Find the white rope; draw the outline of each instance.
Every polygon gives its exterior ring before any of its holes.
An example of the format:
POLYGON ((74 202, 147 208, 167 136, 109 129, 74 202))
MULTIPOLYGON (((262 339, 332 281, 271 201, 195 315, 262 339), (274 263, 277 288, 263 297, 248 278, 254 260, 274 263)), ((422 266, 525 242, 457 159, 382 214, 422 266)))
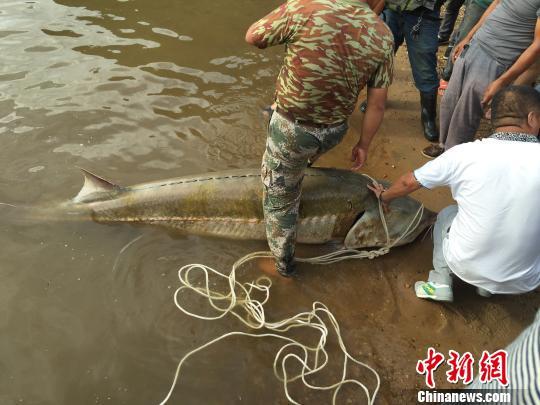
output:
POLYGON ((301 404, 289 393, 289 384, 300 379, 310 390, 333 391, 332 403, 335 404, 340 388, 346 384, 354 384, 360 387, 366 395, 369 404, 373 404, 380 386, 380 379, 376 371, 368 365, 356 359, 348 353, 342 338, 337 320, 325 305, 319 302, 313 302, 311 311, 301 312, 290 318, 275 322, 268 321, 264 307, 270 296, 271 280, 267 277, 260 277, 256 281, 241 283, 236 280, 236 269, 249 260, 268 256, 267 252, 256 252, 242 258, 234 264, 231 273, 227 276, 210 267, 199 264, 192 264, 182 267, 178 273, 182 286, 177 289, 174 295, 175 304, 184 313, 197 319, 210 320, 220 319, 229 314, 233 315, 249 328, 268 331, 260 334, 241 332, 230 332, 208 342, 185 355, 179 362, 172 385, 166 397, 160 404, 165 404, 170 398, 177 383, 181 368, 189 357, 211 345, 231 336, 246 336, 258 338, 271 337, 279 339, 285 342, 275 355, 273 368, 275 376, 282 382, 287 399, 294 404, 301 404), (339 346, 344 357, 341 378, 331 385, 314 385, 305 378, 324 369, 328 363, 327 339, 332 330, 337 337, 339 346), (186 289, 207 298, 210 306, 218 313, 212 317, 193 313, 180 304, 180 297, 186 289), (366 385, 357 380, 347 377, 347 366, 349 361, 367 369, 375 376, 376 386, 372 394, 366 385), (310 346, 282 334, 294 328, 310 328, 319 333, 317 345, 310 346), (221 293, 210 288, 211 276, 226 279, 229 285, 229 292, 221 293), (295 362, 300 365, 301 371, 295 375, 288 375, 287 370, 290 362, 295 362), (199 278, 192 275, 197 271, 202 271, 204 278, 203 286, 197 286, 196 282, 199 278), (262 299, 254 299, 252 293, 262 294, 262 299), (301 356, 292 352, 294 348, 301 349, 301 356))
MULTIPOLYGON (((222 340, 232 336, 246 336, 258 338, 272 337, 285 342, 275 355, 273 368, 276 378, 282 382, 286 397, 293 404, 301 404, 289 393, 289 384, 300 379, 306 387, 315 390, 332 392, 332 405, 336 403, 337 396, 342 386, 352 384, 360 387, 365 394, 370 405, 374 402, 380 387, 380 378, 375 369, 351 356, 345 347, 337 320, 327 307, 322 303, 317 301, 312 304, 312 309, 273 323, 266 318, 265 306, 270 297, 271 280, 267 277, 259 277, 256 281, 240 283, 236 279, 236 270, 248 261, 260 258, 273 258, 272 252, 252 252, 235 262, 229 275, 224 274, 210 267, 200 264, 192 264, 184 266, 177 272, 182 285, 175 291, 174 298, 176 306, 185 314, 198 319, 207 320, 217 320, 231 314, 249 328, 265 332, 259 334, 236 331, 224 334, 187 353, 179 362, 170 390, 160 404, 165 404, 170 398, 178 381, 182 365, 194 354, 222 340), (343 366, 340 380, 328 385, 313 385, 306 378, 323 370, 328 365, 327 339, 332 330, 336 336, 343 358, 343 366), (212 316, 196 314, 185 308, 180 302, 180 298, 187 290, 206 298, 216 314, 212 316), (347 377, 349 361, 372 372, 376 380, 376 385, 372 392, 361 381, 347 377), (312 347, 283 334, 295 328, 309 328, 319 333, 318 343, 312 347), (228 292, 222 293, 211 289, 211 276, 228 281, 228 292), (287 372, 287 366, 291 361, 296 362, 301 370, 298 374, 290 376, 287 372), (201 279, 192 275, 196 272, 202 272, 204 280, 202 286, 196 281, 201 279), (301 356, 291 351, 296 348, 301 350, 301 356), (254 299, 253 293, 258 294, 263 299, 254 299)), ((413 219, 400 237, 391 242, 382 205, 379 200, 379 212, 388 243, 380 249, 368 251, 345 249, 312 258, 297 258, 296 261, 317 264, 330 264, 349 259, 371 259, 388 253, 391 247, 415 231, 419 224, 423 213, 423 206, 420 207, 413 219)))

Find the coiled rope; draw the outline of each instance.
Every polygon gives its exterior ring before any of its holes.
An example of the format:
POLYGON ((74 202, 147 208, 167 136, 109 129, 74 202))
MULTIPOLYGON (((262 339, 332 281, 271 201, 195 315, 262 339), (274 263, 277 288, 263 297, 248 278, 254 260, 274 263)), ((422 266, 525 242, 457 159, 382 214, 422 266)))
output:
MULTIPOLYGON (((267 276, 260 277, 254 281, 242 283, 236 280, 236 270, 249 261, 260 258, 273 258, 272 252, 253 252, 241 258, 233 264, 231 272, 227 275, 203 264, 189 264, 179 269, 178 276, 182 285, 175 292, 174 301, 179 310, 192 317, 204 320, 217 320, 231 314, 250 329, 266 331, 262 333, 250 333, 237 331, 224 334, 189 352, 179 361, 170 390, 160 404, 165 404, 170 398, 178 381, 182 365, 193 355, 222 340, 232 336, 247 336, 257 338, 273 337, 285 342, 277 352, 274 358, 273 370, 277 379, 282 382, 285 394, 290 403, 300 405, 289 393, 289 384, 300 379, 306 387, 315 390, 332 392, 332 404, 335 405, 339 390, 346 384, 352 384, 361 388, 365 394, 370 405, 374 402, 380 387, 380 377, 375 369, 351 356, 345 347, 337 320, 327 307, 321 302, 314 302, 310 311, 301 312, 289 318, 274 322, 268 321, 264 305, 269 301, 272 282, 267 276), (322 371, 328 364, 327 339, 332 330, 336 336, 343 358, 343 366, 340 380, 330 385, 315 385, 307 381, 307 377, 322 371), (192 313, 181 304, 180 299, 187 290, 208 299, 209 304, 217 314, 213 316, 208 316, 192 313), (376 385, 371 394, 367 386, 360 381, 347 376, 349 361, 372 372, 376 380, 376 385), (310 328, 318 332, 319 338, 316 346, 310 346, 283 334, 295 328, 310 328), (225 294, 211 289, 211 276, 226 280, 229 288, 225 294), (289 375, 286 370, 290 362, 297 362, 301 370, 298 374, 289 375), (200 286, 200 277, 193 276, 201 271, 205 282, 200 286), (252 298, 253 293, 262 295, 262 299, 252 298), (302 356, 293 352, 294 349, 300 349, 302 356)), ((420 223, 425 208, 421 205, 413 219, 400 237, 391 242, 382 204, 379 200, 379 213, 386 235, 387 242, 385 246, 375 250, 363 251, 352 249, 343 249, 321 256, 309 258, 297 258, 296 261, 316 264, 329 264, 351 259, 371 259, 387 254, 392 247, 415 231, 420 223)), ((366 175, 375 183, 374 179, 366 175)))

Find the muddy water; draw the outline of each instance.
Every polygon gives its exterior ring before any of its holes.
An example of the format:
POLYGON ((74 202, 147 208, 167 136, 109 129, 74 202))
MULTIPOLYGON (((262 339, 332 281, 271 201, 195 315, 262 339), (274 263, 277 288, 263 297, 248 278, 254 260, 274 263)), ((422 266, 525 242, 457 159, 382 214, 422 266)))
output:
MULTIPOLYGON (((25 206, 50 207, 75 195, 83 182, 77 166, 87 168, 122 184, 259 164, 266 136, 258 108, 271 101, 273 82, 279 68, 281 50, 257 51, 242 43, 246 26, 279 2, 230 1, 112 0, 3 0, 0 5, 0 140, 0 201, 17 207, 0 205, 0 404, 157 404, 168 390, 177 362, 184 353, 221 334, 241 327, 230 318, 217 322, 195 321, 175 309, 171 296, 178 285, 175 271, 184 264, 198 262, 225 269, 241 255, 265 248, 264 244, 170 235, 158 229, 127 226, 112 226, 48 217, 25 220, 25 206)), ((288 283, 276 277, 270 309, 276 319, 307 309, 315 299, 325 302, 340 321, 350 352, 375 367, 382 375, 381 403, 394 403, 422 381, 413 373, 417 358, 423 357, 427 346, 478 353, 503 347, 530 321, 540 300, 537 294, 482 300, 464 285, 456 292, 456 305, 443 306, 417 300, 409 287, 429 270, 431 242, 428 238, 375 261, 351 262, 324 268, 301 266, 298 281, 288 283)), ((270 370, 276 342, 237 338, 223 343, 188 362, 172 403, 285 403, 283 391, 270 370)), ((387 119, 372 149, 367 171, 377 177, 391 179, 423 162, 417 151, 423 146, 416 117, 417 99, 402 51, 387 119)), ((362 117, 354 115, 346 142, 320 161, 321 165, 345 166, 362 117)), ((447 192, 417 193, 430 208, 439 209, 450 202, 447 192)), ((299 397, 318 404, 330 398, 293 389, 299 397)), ((261 274, 260 264, 244 269, 245 279, 261 274)), ((361 393, 349 390, 343 394, 361 403, 361 393)), ((302 254, 317 254, 317 248, 300 248, 302 254)))

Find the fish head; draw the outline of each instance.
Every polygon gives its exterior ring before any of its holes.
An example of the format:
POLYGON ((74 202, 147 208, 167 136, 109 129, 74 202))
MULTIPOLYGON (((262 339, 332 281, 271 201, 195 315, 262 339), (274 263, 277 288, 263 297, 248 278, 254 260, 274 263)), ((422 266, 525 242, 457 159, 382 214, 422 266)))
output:
POLYGON ((383 212, 379 210, 377 201, 367 207, 365 211, 359 214, 356 221, 347 234, 344 242, 345 248, 355 249, 373 247, 381 247, 389 245, 394 246, 398 246, 412 242, 423 232, 434 224, 436 218, 436 214, 426 208, 419 202, 410 198, 406 197, 394 200, 390 203, 388 212, 383 212))

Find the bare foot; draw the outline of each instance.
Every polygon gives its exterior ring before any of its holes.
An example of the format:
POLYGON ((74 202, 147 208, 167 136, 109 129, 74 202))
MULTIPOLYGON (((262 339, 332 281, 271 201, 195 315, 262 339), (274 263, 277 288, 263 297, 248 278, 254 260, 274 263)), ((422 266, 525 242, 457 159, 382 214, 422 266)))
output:
POLYGON ((256 265, 258 269, 259 269, 267 275, 273 278, 277 278, 284 282, 292 282, 292 279, 281 276, 277 271, 275 267, 275 263, 274 259, 267 258, 263 258, 258 260, 256 265))
POLYGON ((278 275, 278 274, 275 268, 275 263, 273 259, 267 258, 262 258, 264 259, 259 259, 257 262, 257 267, 265 273, 270 276, 274 276, 278 275))

